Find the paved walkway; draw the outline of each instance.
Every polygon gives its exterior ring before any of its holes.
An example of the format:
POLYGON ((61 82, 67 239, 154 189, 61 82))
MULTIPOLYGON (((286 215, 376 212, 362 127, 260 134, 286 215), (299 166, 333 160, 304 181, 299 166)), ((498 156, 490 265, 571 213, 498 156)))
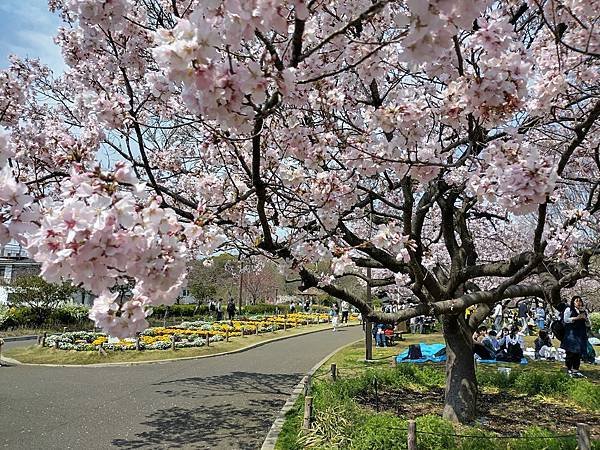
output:
POLYGON ((221 357, 140 366, 89 368, 54 368, 18 366, 0 368, 0 446, 13 450, 28 449, 103 449, 110 448, 139 449, 143 448, 258 449, 272 422, 291 391, 307 370, 336 348, 358 339, 363 335, 360 327, 353 326, 334 333, 329 330, 275 342, 244 352, 221 357))

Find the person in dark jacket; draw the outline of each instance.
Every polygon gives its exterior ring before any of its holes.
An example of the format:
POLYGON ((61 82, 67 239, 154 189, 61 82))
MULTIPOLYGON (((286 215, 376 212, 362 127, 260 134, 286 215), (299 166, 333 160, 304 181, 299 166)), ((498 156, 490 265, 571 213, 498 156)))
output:
POLYGON ((589 324, 589 320, 587 314, 584 309, 583 301, 580 296, 574 296, 571 300, 570 306, 566 308, 563 314, 563 320, 565 327, 565 332, 563 340, 561 342, 561 348, 565 349, 566 355, 565 362, 569 375, 573 377, 585 377, 579 370, 582 355, 587 352, 587 331, 586 329, 589 324))
POLYGON ((230 297, 228 301, 227 308, 228 317, 231 322, 234 318, 236 310, 235 304, 233 298, 230 297))

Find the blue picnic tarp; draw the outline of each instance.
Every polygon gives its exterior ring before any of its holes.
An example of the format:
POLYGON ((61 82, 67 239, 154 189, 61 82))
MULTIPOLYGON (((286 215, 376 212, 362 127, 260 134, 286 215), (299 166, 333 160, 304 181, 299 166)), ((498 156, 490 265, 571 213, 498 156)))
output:
MULTIPOLYGON (((408 359, 409 350, 407 349, 400 353, 396 358, 396 363, 414 363, 437 362, 446 362, 446 354, 436 357, 434 355, 446 347, 445 344, 430 344, 420 343, 422 358, 416 359, 408 359)), ((486 364, 507 363, 502 361, 477 359, 477 362, 486 364)), ((520 365, 528 364, 528 360, 525 358, 521 358, 520 365)))
POLYGON ((445 348, 445 344, 430 344, 420 343, 421 352, 423 357, 419 359, 407 359, 409 350, 407 349, 401 353, 396 357, 396 363, 424 363, 429 361, 432 362, 442 362, 446 361, 446 355, 444 354, 441 356, 433 356, 441 350, 445 348))
MULTIPOLYGON (((500 363, 504 364, 508 363, 507 361, 491 360, 477 359, 476 361, 479 363, 487 364, 491 364, 500 363)), ((520 362, 521 365, 529 364, 527 358, 523 357, 520 362)))

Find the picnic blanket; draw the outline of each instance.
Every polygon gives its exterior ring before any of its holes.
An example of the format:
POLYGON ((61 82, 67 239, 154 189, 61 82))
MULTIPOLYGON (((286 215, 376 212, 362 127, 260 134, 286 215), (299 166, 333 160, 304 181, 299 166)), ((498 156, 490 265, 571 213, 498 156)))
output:
POLYGON ((446 361, 446 357, 445 353, 440 356, 435 356, 435 354, 446 348, 445 344, 430 344, 420 343, 422 358, 416 359, 407 359, 408 357, 409 350, 407 349, 400 353, 396 358, 396 363, 424 363, 429 361, 432 362, 442 362, 446 361))
MULTIPOLYGON (((445 344, 431 344, 419 343, 421 350, 422 358, 416 359, 408 359, 409 350, 407 349, 396 356, 396 363, 414 363, 437 362, 446 362, 446 356, 445 352, 439 356, 434 356, 442 351, 440 350, 445 350, 445 344)), ((486 364, 505 363, 505 361, 489 360, 478 359, 477 362, 486 364)), ((519 363, 523 365, 528 364, 528 360, 524 356, 519 363)))
MULTIPOLYGON (((501 363, 503 364, 512 363, 510 362, 498 360, 492 360, 476 359, 476 360, 478 363, 489 364, 501 363)), ((527 358, 523 357, 520 362, 521 365, 529 364, 527 358)))

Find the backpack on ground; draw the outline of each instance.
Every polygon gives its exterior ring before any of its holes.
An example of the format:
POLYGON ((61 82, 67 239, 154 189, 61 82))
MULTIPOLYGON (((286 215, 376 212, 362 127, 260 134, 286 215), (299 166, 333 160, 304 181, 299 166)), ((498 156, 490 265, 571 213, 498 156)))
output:
POLYGON ((411 360, 422 359, 423 357, 420 345, 418 344, 411 344, 409 347, 408 352, 407 359, 411 360))

